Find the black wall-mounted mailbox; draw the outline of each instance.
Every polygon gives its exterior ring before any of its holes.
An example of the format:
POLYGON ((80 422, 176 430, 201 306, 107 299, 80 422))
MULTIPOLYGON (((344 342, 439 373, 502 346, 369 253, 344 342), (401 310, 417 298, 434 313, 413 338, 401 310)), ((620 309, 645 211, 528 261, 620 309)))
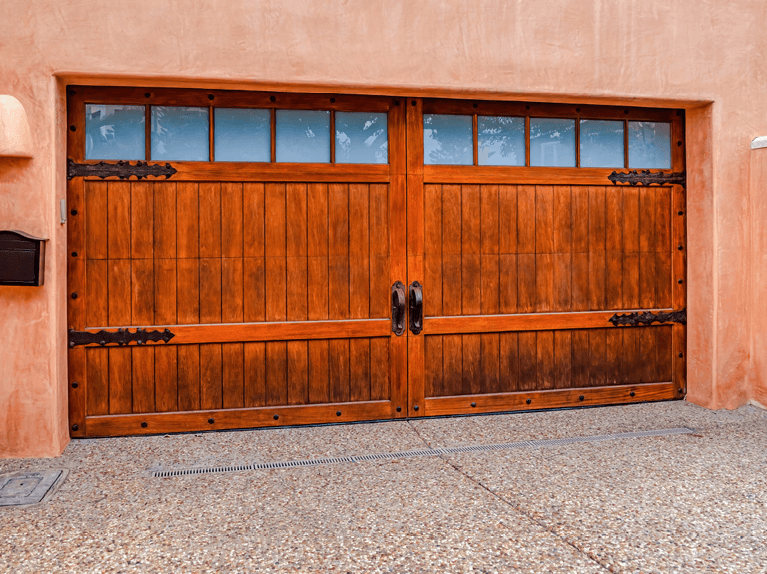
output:
POLYGON ((0 232, 0 285, 37 286, 43 285, 44 279, 45 255, 45 243, 47 239, 38 238, 19 231, 8 230, 0 232))

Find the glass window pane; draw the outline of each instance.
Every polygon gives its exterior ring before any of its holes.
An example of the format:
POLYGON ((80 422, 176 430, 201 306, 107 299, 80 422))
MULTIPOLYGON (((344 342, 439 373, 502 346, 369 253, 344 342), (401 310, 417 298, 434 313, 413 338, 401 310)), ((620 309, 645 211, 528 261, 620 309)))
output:
POLYGON ((204 161, 209 161, 209 126, 208 109, 201 107, 182 107, 152 106, 151 111, 152 132, 151 137, 151 160, 204 161))
POLYGON ((530 158, 531 166, 576 167, 575 141, 575 119, 560 119, 530 118, 530 158))
POLYGON ((86 144, 85 159, 114 160, 145 160, 145 106, 107 105, 87 104, 86 109, 86 144))
POLYGON ((515 166, 525 166, 525 119, 521 117, 488 117, 478 116, 478 165, 515 166))
POLYGON ((270 110, 264 109, 240 109, 214 108, 214 157, 216 161, 247 162, 271 162, 271 147, 270 110))
POLYGON ((316 163, 330 163, 330 111, 302 110, 276 110, 276 162, 316 163))
POLYGON ((629 168, 646 168, 667 169, 671 168, 671 123, 653 122, 629 122, 629 168))
POLYGON ((388 136, 387 113, 347 112, 335 112, 335 135, 336 139, 335 156, 336 163, 370 164, 381 163, 388 163, 388 136))
POLYGON ((428 165, 473 165, 473 149, 472 116, 424 114, 423 118, 424 124, 424 163, 428 165))
POLYGON ((624 153, 624 130, 622 121, 581 120, 580 127, 580 167, 599 167, 603 168, 618 167, 623 167, 625 162, 624 153))

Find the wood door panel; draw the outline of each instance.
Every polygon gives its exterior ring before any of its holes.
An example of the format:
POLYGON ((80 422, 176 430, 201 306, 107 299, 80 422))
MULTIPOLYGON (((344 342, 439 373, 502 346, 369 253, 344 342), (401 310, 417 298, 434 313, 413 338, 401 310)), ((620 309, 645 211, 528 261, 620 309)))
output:
POLYGON ((458 315, 614 310, 636 308, 668 307, 671 303, 673 253, 670 240, 671 190, 665 187, 645 187, 641 189, 609 186, 484 185, 426 184, 424 188, 425 221, 424 228, 424 304, 426 317, 458 315))
POLYGON ((653 326, 640 328, 537 331, 529 332, 486 333, 481 335, 429 335, 425 336, 426 386, 427 397, 466 395, 575 388, 600 387, 615 385, 670 382, 672 378, 671 367, 672 355, 671 334, 672 326, 653 326), (451 341, 450 354, 446 350, 446 341, 451 341), (460 379, 461 384, 446 384, 460 379))
POLYGON ((235 343, 162 346, 132 346, 128 348, 85 348, 88 391, 87 416, 137 413, 170 412, 178 410, 206 410, 348 402, 385 401, 391 398, 389 359, 390 337, 320 340, 296 340, 287 342, 235 343))

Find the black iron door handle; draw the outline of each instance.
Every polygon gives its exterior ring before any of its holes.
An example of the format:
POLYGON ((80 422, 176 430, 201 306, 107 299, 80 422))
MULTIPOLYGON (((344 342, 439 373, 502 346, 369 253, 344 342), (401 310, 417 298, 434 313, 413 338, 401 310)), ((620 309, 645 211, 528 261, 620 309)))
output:
POLYGON ((397 336, 401 336, 405 331, 405 307, 406 297, 405 286, 401 281, 397 281, 392 285, 391 294, 391 299, 392 309, 391 314, 392 330, 397 336))
POLYGON ((414 335, 418 335, 421 332, 423 324, 423 297, 422 286, 419 282, 415 281, 410 284, 409 291, 409 317, 410 315, 409 326, 410 330, 414 335))

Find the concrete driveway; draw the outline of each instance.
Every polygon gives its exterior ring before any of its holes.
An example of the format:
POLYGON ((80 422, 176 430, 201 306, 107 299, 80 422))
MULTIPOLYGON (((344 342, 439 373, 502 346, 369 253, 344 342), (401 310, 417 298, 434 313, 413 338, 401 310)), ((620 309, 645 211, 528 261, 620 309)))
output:
POLYGON ((73 441, 59 459, 0 460, 0 474, 43 469, 68 469, 68 476, 46 500, 36 506, 0 508, 0 572, 498 572, 767 572, 767 412, 749 406, 735 411, 710 411, 682 402, 563 411, 319 427, 73 441), (568 444, 527 444, 514 448, 320 464, 312 466, 155 478, 150 471, 391 453, 621 433, 686 427, 693 432, 636 438, 582 439, 568 444))

